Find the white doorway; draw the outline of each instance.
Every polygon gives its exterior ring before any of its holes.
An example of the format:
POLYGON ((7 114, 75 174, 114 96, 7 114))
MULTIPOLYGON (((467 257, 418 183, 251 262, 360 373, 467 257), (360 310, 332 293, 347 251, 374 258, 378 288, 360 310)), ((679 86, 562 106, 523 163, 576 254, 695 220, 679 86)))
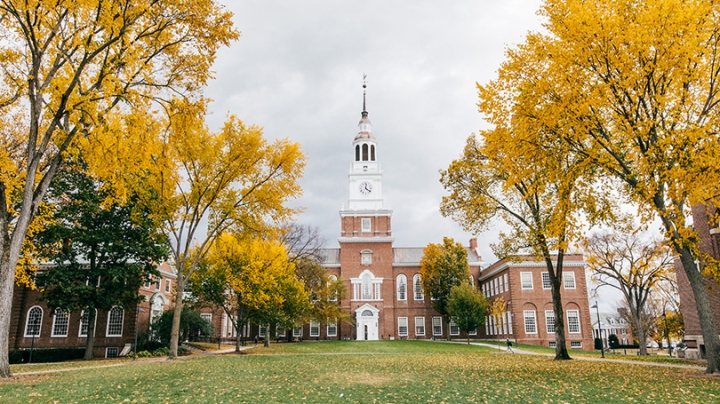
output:
POLYGON ((378 331, 379 309, 375 308, 367 303, 356 310, 356 340, 378 340, 378 331))

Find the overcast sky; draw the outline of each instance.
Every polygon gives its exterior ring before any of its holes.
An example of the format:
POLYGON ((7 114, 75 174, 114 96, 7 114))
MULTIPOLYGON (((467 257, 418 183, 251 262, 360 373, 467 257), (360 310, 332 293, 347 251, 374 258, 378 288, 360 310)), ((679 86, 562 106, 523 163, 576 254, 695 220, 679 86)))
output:
MULTIPOLYGON (((486 126, 476 108, 477 94, 475 82, 485 83, 494 78, 507 47, 522 42, 528 31, 540 30, 542 20, 536 13, 541 0, 407 1, 267 1, 225 0, 242 35, 232 46, 221 51, 215 64, 216 78, 207 88, 207 95, 215 101, 211 106, 210 126, 217 128, 230 112, 246 122, 263 126, 267 138, 286 138, 300 143, 309 158, 302 185, 305 193, 296 203, 307 208, 297 222, 318 227, 326 240, 326 247, 337 247, 340 230, 339 211, 348 198, 348 174, 353 155, 352 143, 362 111, 362 77, 368 74, 367 107, 378 146, 378 159, 382 165, 384 198, 393 211, 393 233, 396 247, 422 247, 448 236, 466 245, 473 235, 463 232, 457 224, 439 213, 439 202, 446 193, 439 182, 439 170, 447 168, 452 160, 460 157, 466 138, 486 126)), ((477 235, 480 252, 487 266, 496 260, 488 245, 495 241, 497 230, 477 235)))

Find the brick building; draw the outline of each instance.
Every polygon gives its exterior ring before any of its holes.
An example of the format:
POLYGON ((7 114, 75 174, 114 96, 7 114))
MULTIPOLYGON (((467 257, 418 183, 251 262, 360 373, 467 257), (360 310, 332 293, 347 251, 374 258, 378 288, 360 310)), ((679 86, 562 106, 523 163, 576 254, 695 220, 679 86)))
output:
MULTIPOLYGON (((10 330, 9 347, 11 351, 15 350, 57 348, 84 348, 87 340, 87 315, 83 312, 70 312, 60 309, 51 312, 45 303, 38 300, 41 292, 16 284, 13 296, 10 330)), ((158 267, 161 276, 149 280, 141 287, 139 292, 146 300, 139 304, 136 310, 125 310, 121 307, 116 307, 109 311, 98 310, 95 321, 95 337, 93 353, 97 357, 113 357, 128 353, 134 342, 136 333, 136 318, 138 332, 143 333, 148 331, 150 319, 154 319, 171 306, 176 276, 169 264, 166 263, 158 267)))
MULTIPOLYGON (((688 348, 685 352, 686 358, 704 358, 704 345, 695 298, 686 274, 680 262, 676 258, 675 265, 678 288, 680 299, 680 305, 684 321, 685 329, 684 341, 688 348)), ((716 214, 716 210, 707 211, 704 206, 700 205, 692 208, 693 225, 699 237, 699 248, 701 253, 707 254, 720 261, 720 228, 711 225, 709 218, 716 214)), ((715 324, 720 326, 720 287, 714 279, 708 277, 704 280, 713 313, 715 324)))
MULTIPOLYGON (((500 260, 482 270, 479 280, 480 288, 491 303, 500 297, 506 302, 506 309, 501 315, 499 320, 489 315, 484 331, 480 334, 482 338, 503 340, 507 338, 522 343, 555 347, 554 317, 549 277, 545 263, 528 256, 522 256, 517 260, 500 260)), ((562 302, 565 313, 566 339, 568 348, 592 350, 593 346, 593 331, 591 323, 585 272, 585 264, 582 255, 566 255, 563 262, 562 302)))

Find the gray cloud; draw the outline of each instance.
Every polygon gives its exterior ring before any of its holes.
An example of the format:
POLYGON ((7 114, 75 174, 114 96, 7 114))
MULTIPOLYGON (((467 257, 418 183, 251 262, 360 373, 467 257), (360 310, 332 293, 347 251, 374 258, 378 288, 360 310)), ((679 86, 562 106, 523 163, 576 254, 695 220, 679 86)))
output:
MULTIPOLYGON (((492 79, 503 58, 506 47, 521 42, 528 31, 540 29, 541 19, 535 14, 541 0, 435 2, 431 1, 227 1, 226 6, 234 12, 236 26, 243 32, 240 40, 221 52, 215 65, 216 79, 207 87, 207 95, 216 101, 211 105, 210 125, 216 129, 230 112, 247 122, 262 125, 268 138, 288 138, 301 144, 309 159, 303 181, 304 196, 295 203, 307 207, 297 221, 319 227, 329 246, 336 246, 340 228, 338 210, 348 199, 347 175, 352 157, 352 141, 356 133, 362 105, 361 74, 368 73, 368 109, 378 143, 378 157, 384 169, 384 194, 394 211, 393 226, 396 246, 423 246, 449 236, 466 244, 471 235, 464 233, 458 225, 440 215, 439 203, 444 191, 440 184, 438 171, 460 156, 466 137, 486 126, 477 111, 475 82, 485 83, 492 79)), ((495 260, 488 245, 494 241, 497 229, 478 235, 480 251, 487 263, 495 260)))

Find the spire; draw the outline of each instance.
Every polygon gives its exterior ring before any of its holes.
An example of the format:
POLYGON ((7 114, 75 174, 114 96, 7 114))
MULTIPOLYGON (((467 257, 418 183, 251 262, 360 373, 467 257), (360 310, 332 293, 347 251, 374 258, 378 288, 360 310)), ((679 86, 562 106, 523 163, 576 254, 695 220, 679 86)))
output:
POLYGON ((358 125, 359 127, 359 132, 356 140, 361 138, 366 139, 374 139, 371 134, 371 124, 368 115, 366 104, 367 75, 363 73, 363 84, 362 82, 363 90, 363 104, 362 117, 358 125))

